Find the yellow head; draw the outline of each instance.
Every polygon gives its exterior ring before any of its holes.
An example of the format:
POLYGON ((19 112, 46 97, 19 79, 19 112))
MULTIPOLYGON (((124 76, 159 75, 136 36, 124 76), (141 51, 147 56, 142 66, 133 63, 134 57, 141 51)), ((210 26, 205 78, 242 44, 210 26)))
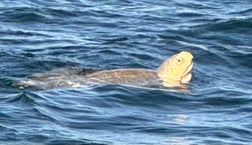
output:
POLYGON ((179 53, 174 55, 163 62, 157 70, 157 73, 161 80, 169 84, 174 85, 179 83, 188 83, 191 79, 191 72, 193 65, 193 61, 192 63, 193 55, 189 52, 183 51, 179 53))

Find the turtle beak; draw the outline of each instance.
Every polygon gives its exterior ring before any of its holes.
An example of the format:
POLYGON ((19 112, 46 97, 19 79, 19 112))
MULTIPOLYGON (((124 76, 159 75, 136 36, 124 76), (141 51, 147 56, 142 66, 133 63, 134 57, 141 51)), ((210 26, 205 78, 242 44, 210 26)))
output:
POLYGON ((192 76, 191 73, 193 66, 193 62, 191 62, 191 63, 186 69, 183 76, 182 75, 181 82, 183 83, 187 83, 191 80, 192 76))

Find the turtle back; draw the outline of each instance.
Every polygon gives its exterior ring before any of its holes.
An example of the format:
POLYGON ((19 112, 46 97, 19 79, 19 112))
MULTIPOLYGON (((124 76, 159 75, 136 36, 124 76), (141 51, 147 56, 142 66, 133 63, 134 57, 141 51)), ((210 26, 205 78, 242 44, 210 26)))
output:
POLYGON ((122 84, 131 85, 144 86, 148 86, 156 84, 160 84, 161 81, 160 81, 158 76, 157 75, 156 71, 145 69, 114 69, 116 70, 101 71, 93 73, 86 75, 86 78, 95 81, 111 83, 122 84))

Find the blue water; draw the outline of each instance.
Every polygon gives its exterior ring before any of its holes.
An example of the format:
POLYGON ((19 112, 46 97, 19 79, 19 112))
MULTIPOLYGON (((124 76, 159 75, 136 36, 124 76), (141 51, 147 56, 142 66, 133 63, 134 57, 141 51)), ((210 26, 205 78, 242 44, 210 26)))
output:
POLYGON ((188 0, 160 0, 156 1, 150 0, 73 0, 53 0, 49 1, 39 0, 22 0, 18 1, 2 0, 0 4, 0 115, 0 144, 121 144, 252 144, 252 18, 252 0, 236 0, 210 1, 188 0), (84 88, 59 88, 44 90, 20 89, 12 84, 17 81, 23 80, 35 73, 42 73, 54 69, 74 66, 76 67, 96 69, 139 68, 156 69, 164 59, 182 50, 190 51, 194 56, 194 62, 193 77, 189 87, 190 92, 177 92, 156 89, 140 88, 118 85, 100 85, 84 88))

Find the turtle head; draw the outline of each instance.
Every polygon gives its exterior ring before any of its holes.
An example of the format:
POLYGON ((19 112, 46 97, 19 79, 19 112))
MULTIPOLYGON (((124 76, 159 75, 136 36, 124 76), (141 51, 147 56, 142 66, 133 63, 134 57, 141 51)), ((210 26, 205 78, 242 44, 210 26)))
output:
POLYGON ((157 73, 160 78, 165 82, 172 85, 176 82, 176 84, 181 83, 187 83, 191 80, 192 74, 191 76, 191 72, 193 65, 193 61, 192 63, 193 56, 190 52, 184 51, 174 55, 163 62, 157 70, 157 73))

